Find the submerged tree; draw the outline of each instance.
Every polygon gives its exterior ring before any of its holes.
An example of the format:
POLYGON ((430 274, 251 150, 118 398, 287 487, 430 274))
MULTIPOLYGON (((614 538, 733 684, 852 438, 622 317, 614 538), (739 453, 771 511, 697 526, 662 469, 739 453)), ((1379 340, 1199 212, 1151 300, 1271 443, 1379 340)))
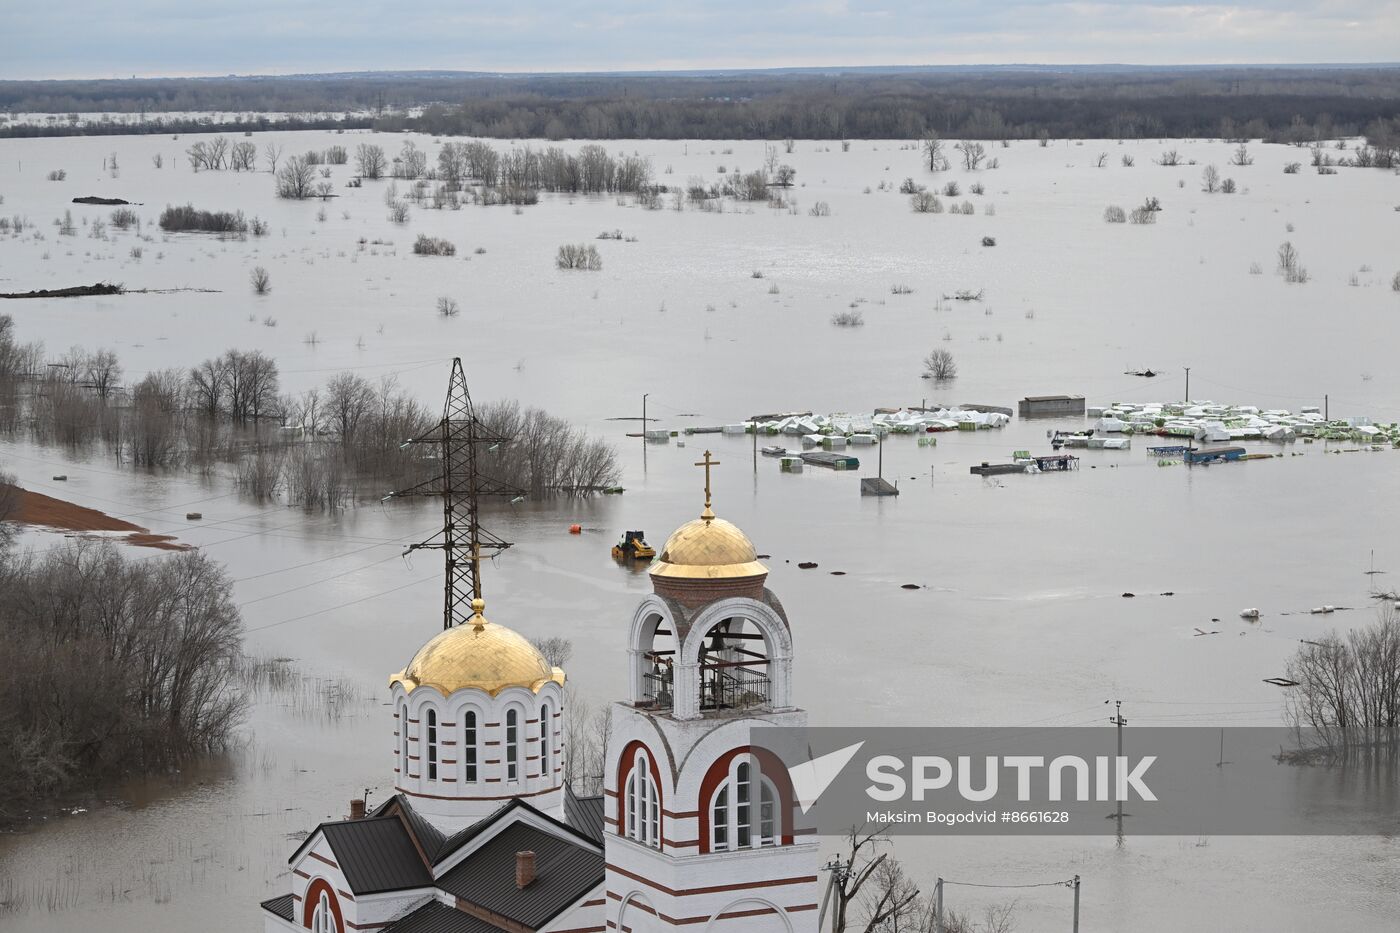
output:
POLYGON ((949 349, 939 348, 930 352, 924 360, 925 373, 923 378, 928 378, 938 381, 946 381, 955 378, 957 374, 957 367, 955 359, 949 349))

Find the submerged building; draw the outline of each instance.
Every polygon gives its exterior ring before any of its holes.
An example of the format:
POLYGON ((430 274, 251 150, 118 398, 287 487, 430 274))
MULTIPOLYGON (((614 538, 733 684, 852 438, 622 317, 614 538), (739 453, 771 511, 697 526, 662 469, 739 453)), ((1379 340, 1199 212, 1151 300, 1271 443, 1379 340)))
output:
POLYGON ((431 638, 390 681, 394 795, 371 811, 352 801, 349 819, 318 825, 289 858, 290 889, 262 904, 265 931, 421 933, 567 933, 676 930, 793 933, 817 930, 818 842, 799 824, 786 768, 750 744, 752 727, 805 725, 807 714, 791 705, 793 632, 749 538, 711 509, 707 468, 705 511, 673 533, 649 570, 654 588, 618 630, 623 697, 613 709, 601 794, 579 797, 565 782, 565 677, 525 637, 487 618, 484 602, 473 599, 471 618, 431 638))

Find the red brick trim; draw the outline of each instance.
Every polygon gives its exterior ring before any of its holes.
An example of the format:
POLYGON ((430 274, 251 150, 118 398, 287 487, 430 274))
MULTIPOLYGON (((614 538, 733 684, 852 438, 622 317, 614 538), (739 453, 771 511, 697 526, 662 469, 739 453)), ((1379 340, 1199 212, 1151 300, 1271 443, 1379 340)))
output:
POLYGON ((339 865, 334 861, 323 856, 313 851, 308 853, 308 857, 318 860, 331 867, 339 871, 339 865))
POLYGON ((395 787, 395 791, 414 797, 439 800, 484 800, 488 801, 505 800, 516 798, 535 797, 559 791, 560 787, 551 787, 540 791, 496 796, 468 795, 451 796, 437 795, 409 791, 400 787, 395 787))
POLYGON ((320 896, 323 892, 329 895, 327 899, 329 904, 336 927, 337 933, 344 933, 346 927, 335 891, 324 878, 316 878, 309 887, 303 902, 303 917, 302 926, 310 929, 316 908, 319 904, 320 896))
POLYGON ((684 897, 705 894, 752 890, 796 884, 815 883, 818 879, 816 875, 764 880, 677 890, 669 888, 643 876, 628 871, 608 861, 606 869, 638 882, 673 897, 684 897))
MULTIPOLYGON (((700 853, 705 854, 711 852, 710 843, 712 835, 710 822, 711 802, 719 786, 727 779, 731 762, 741 755, 747 755, 757 760, 761 775, 772 782, 777 792, 777 815, 783 829, 779 845, 791 845, 793 841, 794 794, 786 766, 768 749, 742 746, 726 753, 712 763, 702 780, 699 797, 700 809, 698 813, 699 825, 700 853)), ((751 800, 756 804, 758 800, 758 785, 754 784, 751 800)))

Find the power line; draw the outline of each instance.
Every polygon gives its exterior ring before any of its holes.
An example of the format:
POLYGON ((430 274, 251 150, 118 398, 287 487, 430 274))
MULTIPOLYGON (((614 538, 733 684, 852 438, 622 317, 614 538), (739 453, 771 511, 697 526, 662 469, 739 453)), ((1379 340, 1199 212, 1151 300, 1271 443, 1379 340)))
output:
POLYGON ((1074 883, 1072 879, 1039 883, 1009 884, 979 883, 954 881, 944 879, 942 883, 946 886, 951 885, 982 888, 1017 889, 1047 887, 1059 887, 1070 886, 1074 883))
POLYGON ((245 634, 261 631, 300 621, 327 613, 343 609, 433 580, 433 577, 424 577, 381 592, 371 594, 334 606, 329 607, 279 621, 245 629, 245 634))

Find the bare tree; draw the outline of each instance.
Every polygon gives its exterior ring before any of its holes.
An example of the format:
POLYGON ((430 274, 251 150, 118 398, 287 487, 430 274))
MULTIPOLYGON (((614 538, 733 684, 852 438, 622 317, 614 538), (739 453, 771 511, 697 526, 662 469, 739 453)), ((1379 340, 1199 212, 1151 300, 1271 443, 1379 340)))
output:
POLYGON ((257 155, 257 147, 253 142, 245 140, 233 145, 230 151, 229 158, 230 167, 235 171, 254 171, 257 155))
POLYGON ((268 171, 275 174, 278 164, 285 147, 272 141, 268 141, 265 145, 263 151, 264 158, 268 166, 268 171))
POLYGON ((1277 249, 1277 271, 1284 276, 1286 282, 1291 284, 1308 282, 1310 276, 1305 268, 1301 265, 1299 252, 1290 241, 1286 241, 1277 249))
POLYGON ((889 858, 889 852, 877 851, 887 843, 886 826, 871 826, 850 827, 845 839, 842 866, 833 879, 832 890, 835 896, 832 918, 832 933, 847 933, 853 921, 851 911, 852 905, 863 905, 865 914, 869 921, 863 928, 868 933, 876 928, 871 911, 872 907, 880 908, 885 920, 910 906, 917 893, 917 888, 911 894, 903 885, 902 873, 897 877, 881 872, 881 867, 889 858), (883 892, 876 889, 898 887, 895 891, 883 892))
POLYGON ((215 359, 208 359, 190 371, 190 387, 193 401, 197 409, 212 419, 222 412, 228 387, 228 374, 226 370, 227 363, 223 356, 215 359))
POLYGON ((532 644, 552 667, 564 667, 573 655, 573 645, 570 639, 558 635, 544 638, 532 640, 532 644))
POLYGON ((257 266, 252 271, 250 275, 250 282, 256 295, 267 295, 270 291, 270 275, 265 267, 257 266))
POLYGON ((0 559, 3 559, 4 551, 11 539, 14 529, 8 520, 18 512, 21 493, 14 475, 6 472, 0 472, 0 559))
POLYGON ((564 706, 568 712, 564 719, 565 779, 576 795, 583 796, 597 796, 603 792, 607 745, 611 738, 612 726, 612 704, 606 704, 594 710, 580 697, 572 686, 567 686, 564 706))
POLYGON ((791 187, 795 177, 796 171, 792 166, 784 164, 778 167, 776 174, 776 179, 775 184, 784 187, 791 187))
POLYGON ((962 153, 964 168, 969 171, 977 171, 987 154, 984 145, 979 142, 964 140, 954 147, 962 153))
POLYGON ((920 933, 928 929, 927 919, 920 903, 920 893, 917 883, 905 873, 901 864, 894 859, 882 857, 871 878, 871 886, 861 899, 861 920, 863 933, 920 933))
POLYGON ((300 199, 311 197, 314 192, 315 174, 315 167, 308 162, 304 156, 291 156, 275 174, 277 196, 281 198, 300 199))
POLYGON ((359 428, 369 413, 373 404, 375 393, 374 387, 364 378, 352 372, 343 372, 331 378, 327 385, 324 403, 322 409, 332 430, 346 444, 353 444, 358 435, 359 428))
POLYGON ((1181 163, 1181 159, 1179 151, 1174 149, 1164 151, 1157 161, 1158 165, 1169 167, 1179 166, 1181 163))
POLYGON ((939 381, 946 381, 955 378, 957 374, 957 365, 951 352, 946 349, 939 348, 930 352, 924 361, 925 370, 924 377, 939 381))
POLYGON ((944 152, 944 143, 937 134, 930 132, 923 139, 921 145, 924 162, 929 171, 934 172, 943 171, 949 169, 949 161, 944 152))
POLYGON ((1108 159, 1108 152, 1100 152, 1096 159, 1096 167, 1100 168, 1104 167, 1108 159))
POLYGON ((357 173, 360 177, 375 180, 383 178, 387 165, 385 152, 379 145, 363 143, 357 147, 355 159, 357 173))
POLYGON ((88 386, 94 390, 99 398, 106 399, 117 385, 123 371, 115 352, 109 349, 101 349, 87 356, 84 365, 84 378, 88 386))
POLYGON ((1392 609, 1383 610, 1372 625, 1350 631, 1344 640, 1336 631, 1316 641, 1304 642, 1287 666, 1287 677, 1299 683, 1289 694, 1289 715, 1295 727, 1309 729, 1329 754, 1338 755, 1382 741, 1387 730, 1393 747, 1393 730, 1400 726, 1400 619, 1392 609))
POLYGON ((1208 193, 1215 193, 1218 188, 1220 180, 1220 174, 1218 169, 1214 164, 1210 164, 1203 169, 1202 176, 1202 190, 1208 193))
POLYGON ((943 204, 934 192, 926 191, 918 191, 910 196, 911 209, 917 213, 943 213, 943 204))
POLYGON ((1247 166, 1253 164, 1254 159, 1250 156, 1248 148, 1246 144, 1242 142, 1236 147, 1231 159, 1231 164, 1240 167, 1247 166))

